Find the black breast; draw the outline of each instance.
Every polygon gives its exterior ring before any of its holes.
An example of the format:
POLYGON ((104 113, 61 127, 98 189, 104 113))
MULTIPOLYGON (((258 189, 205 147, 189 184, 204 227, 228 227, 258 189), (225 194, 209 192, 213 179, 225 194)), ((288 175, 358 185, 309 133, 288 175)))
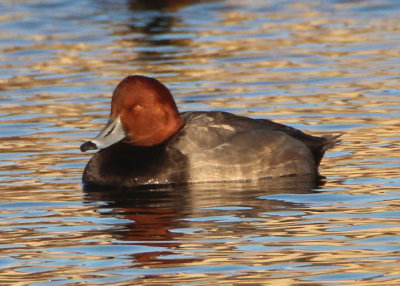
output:
POLYGON ((83 175, 83 184, 106 185, 110 185, 124 187, 131 187, 139 185, 160 184, 165 184, 183 182, 186 180, 187 161, 186 157, 176 150, 168 147, 167 143, 151 147, 140 147, 125 143, 120 142, 111 146, 96 153, 86 166, 83 175))

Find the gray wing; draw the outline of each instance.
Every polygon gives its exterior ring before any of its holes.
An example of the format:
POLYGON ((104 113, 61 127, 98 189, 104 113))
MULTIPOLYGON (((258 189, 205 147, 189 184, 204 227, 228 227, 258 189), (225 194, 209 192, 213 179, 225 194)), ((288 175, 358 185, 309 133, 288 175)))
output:
POLYGON ((204 177, 209 181, 252 180, 268 177, 284 176, 294 174, 314 173, 316 169, 314 160, 310 151, 303 143, 280 131, 270 130, 263 125, 253 120, 249 121, 254 125, 249 128, 249 124, 243 124, 242 120, 235 120, 235 115, 214 112, 210 113, 190 113, 190 118, 185 117, 188 123, 183 131, 184 136, 175 140, 174 145, 180 152, 188 157, 188 165, 191 182, 204 181, 204 177))

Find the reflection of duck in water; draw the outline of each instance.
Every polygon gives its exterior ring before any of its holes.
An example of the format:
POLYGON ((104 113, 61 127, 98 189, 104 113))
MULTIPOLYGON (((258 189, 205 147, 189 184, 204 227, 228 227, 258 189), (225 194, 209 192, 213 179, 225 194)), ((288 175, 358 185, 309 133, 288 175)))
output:
POLYGON ((94 204, 101 217, 116 217, 123 220, 110 220, 105 230, 116 242, 123 241, 139 245, 137 253, 132 253, 132 260, 146 265, 150 262, 154 265, 175 263, 186 263, 205 258, 200 256, 179 256, 172 255, 186 253, 180 249, 187 249, 186 243, 193 243, 193 240, 206 241, 212 239, 209 231, 215 232, 221 235, 228 231, 230 237, 241 237, 245 235, 254 235, 256 226, 249 225, 248 220, 257 219, 265 213, 285 210, 290 211, 297 210, 300 205, 289 202, 275 199, 269 200, 266 196, 276 194, 288 193, 293 194, 304 194, 314 192, 315 182, 304 180, 300 181, 292 177, 288 177, 254 182, 246 182, 214 183, 168 186, 153 188, 122 188, 99 186, 84 186, 85 203, 94 204), (229 217, 231 216, 233 220, 220 229, 218 221, 221 215, 229 217))
POLYGON ((338 143, 337 136, 316 137, 304 133, 296 129, 264 119, 253 119, 224 112, 187 112, 179 113, 170 91, 156 79, 142 76, 129 76, 120 82, 113 93, 110 118, 106 126, 96 138, 83 144, 80 150, 102 149, 91 158, 83 173, 83 182, 86 184, 124 186, 129 187, 141 185, 230 181, 255 181, 266 178, 306 175, 318 177, 318 166, 326 150, 330 149, 338 143))

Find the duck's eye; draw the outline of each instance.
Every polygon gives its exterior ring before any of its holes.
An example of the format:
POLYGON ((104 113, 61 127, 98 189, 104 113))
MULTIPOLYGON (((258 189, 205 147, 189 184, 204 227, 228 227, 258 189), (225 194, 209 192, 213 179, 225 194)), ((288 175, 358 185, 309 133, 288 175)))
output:
POLYGON ((134 110, 142 110, 143 108, 143 106, 141 105, 135 105, 134 108, 134 110))

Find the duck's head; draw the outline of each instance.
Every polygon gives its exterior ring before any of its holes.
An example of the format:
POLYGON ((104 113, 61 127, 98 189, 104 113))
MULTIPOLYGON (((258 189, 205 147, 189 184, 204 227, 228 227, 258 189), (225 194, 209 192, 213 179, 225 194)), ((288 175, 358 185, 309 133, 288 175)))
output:
POLYGON ((136 75, 127 77, 118 84, 113 93, 111 105, 111 112, 108 122, 100 134, 93 139, 81 145, 80 149, 84 152, 91 149, 104 149, 122 140, 136 146, 154 146, 162 143, 175 134, 183 126, 183 122, 178 111, 176 104, 168 88, 154 78, 136 75))

